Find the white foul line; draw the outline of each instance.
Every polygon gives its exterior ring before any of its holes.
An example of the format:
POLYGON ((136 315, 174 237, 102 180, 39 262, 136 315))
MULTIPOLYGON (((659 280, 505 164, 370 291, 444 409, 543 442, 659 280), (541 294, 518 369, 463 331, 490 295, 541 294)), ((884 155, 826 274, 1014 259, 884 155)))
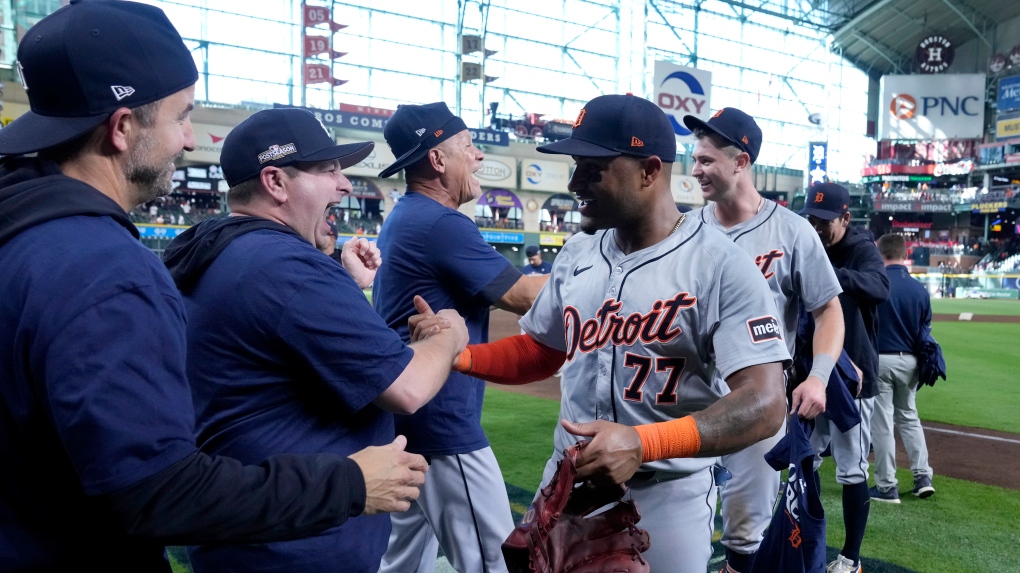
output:
POLYGON ((929 431, 941 432, 946 433, 970 437, 974 437, 1011 443, 1020 444, 1020 440, 1004 438, 1001 437, 985 435, 976 433, 937 428, 926 426, 922 426, 924 430, 929 431))

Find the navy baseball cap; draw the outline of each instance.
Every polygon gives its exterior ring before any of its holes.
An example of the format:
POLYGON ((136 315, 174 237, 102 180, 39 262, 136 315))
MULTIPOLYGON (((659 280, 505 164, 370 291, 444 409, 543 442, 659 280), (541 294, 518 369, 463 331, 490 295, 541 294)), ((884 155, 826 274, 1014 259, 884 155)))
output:
POLYGON ((526 256, 531 257, 539 254, 539 247, 534 245, 533 245, 526 247, 526 256))
POLYGON ((467 128, 463 120, 452 113, 443 101, 422 105, 400 105, 388 121, 384 130, 384 137, 396 158, 395 162, 381 172, 378 177, 386 178, 415 163, 426 155, 429 150, 467 128))
POLYGON ((26 32, 18 48, 18 68, 32 109, 0 131, 0 155, 16 155, 39 151, 71 140, 96 128, 120 107, 135 108, 167 97, 196 83, 198 74, 194 59, 177 31, 160 8, 134 2, 114 0, 72 0, 69 5, 60 8, 40 21, 26 32))
POLYGON ((719 110, 706 122, 692 115, 686 115, 683 119, 685 126, 692 131, 700 129, 717 134, 749 155, 751 163, 755 163, 760 151, 762 140, 762 131, 752 117, 739 109, 727 107, 719 110))
POLYGON ((294 108, 274 108, 257 112, 236 126, 225 138, 221 153, 221 166, 224 177, 230 187, 259 176, 264 167, 273 166, 280 167, 296 164, 338 160, 342 168, 347 168, 360 162, 370 154, 374 147, 374 142, 363 142, 339 145, 335 142, 321 122, 310 111, 294 108))
POLYGON ((820 183, 809 188, 806 199, 805 206, 798 214, 803 215, 810 215, 825 220, 833 220, 849 212, 850 197, 847 189, 837 184, 831 183, 820 183))
POLYGON ((676 142, 673 129, 667 117, 659 107, 645 99, 629 95, 605 95, 597 97, 587 103, 578 115, 569 138, 541 146, 536 149, 543 153, 590 157, 612 157, 625 154, 642 157, 658 156, 663 162, 674 163, 676 156, 676 142))

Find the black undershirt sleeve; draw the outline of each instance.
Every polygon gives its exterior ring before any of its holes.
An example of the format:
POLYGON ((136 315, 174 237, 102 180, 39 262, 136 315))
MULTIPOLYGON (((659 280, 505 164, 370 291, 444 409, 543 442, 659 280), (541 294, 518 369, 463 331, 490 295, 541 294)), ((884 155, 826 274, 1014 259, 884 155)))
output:
POLYGON ((97 500, 107 520, 130 536, 157 539, 166 545, 193 545, 223 542, 240 543, 257 543, 305 537, 339 525, 364 511, 366 495, 364 478, 357 464, 349 458, 331 454, 274 456, 257 466, 247 466, 234 459, 196 452, 153 476, 122 490, 102 496, 97 500))

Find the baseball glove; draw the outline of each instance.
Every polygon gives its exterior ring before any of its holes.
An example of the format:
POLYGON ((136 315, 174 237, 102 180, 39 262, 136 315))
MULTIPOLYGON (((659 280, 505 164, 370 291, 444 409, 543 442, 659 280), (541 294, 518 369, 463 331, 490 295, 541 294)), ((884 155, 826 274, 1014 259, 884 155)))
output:
POLYGON ((650 547, 649 533, 634 526, 641 518, 634 501, 621 501, 626 489, 623 485, 600 486, 587 481, 575 486, 577 456, 589 442, 583 441, 567 449, 557 471, 549 485, 543 489, 521 522, 501 546, 510 573, 650 573, 649 565, 640 555, 650 547), (594 510, 616 503, 612 508, 596 515, 590 515, 594 510))

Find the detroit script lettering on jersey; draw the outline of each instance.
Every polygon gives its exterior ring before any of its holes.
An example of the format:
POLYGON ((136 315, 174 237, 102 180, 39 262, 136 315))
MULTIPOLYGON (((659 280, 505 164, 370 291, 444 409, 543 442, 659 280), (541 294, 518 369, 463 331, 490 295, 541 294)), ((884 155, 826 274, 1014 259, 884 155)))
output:
POLYGON ((687 292, 681 292, 668 301, 659 300, 653 303, 651 310, 644 314, 636 312, 622 318, 618 313, 623 304, 614 298, 606 299, 594 317, 583 321, 578 310, 572 306, 565 306, 564 311, 565 338, 568 342, 567 360, 571 361, 579 349, 583 354, 601 348, 610 343, 617 346, 634 344, 639 338, 643 343, 668 342, 682 333, 681 328, 673 328, 673 323, 679 311, 684 308, 691 308, 698 300, 687 292))
POLYGON ((784 252, 776 249, 774 249, 765 254, 755 256, 754 261, 764 276, 766 280, 770 279, 775 276, 775 272, 771 270, 772 265, 777 259, 782 258, 785 254, 784 252))

